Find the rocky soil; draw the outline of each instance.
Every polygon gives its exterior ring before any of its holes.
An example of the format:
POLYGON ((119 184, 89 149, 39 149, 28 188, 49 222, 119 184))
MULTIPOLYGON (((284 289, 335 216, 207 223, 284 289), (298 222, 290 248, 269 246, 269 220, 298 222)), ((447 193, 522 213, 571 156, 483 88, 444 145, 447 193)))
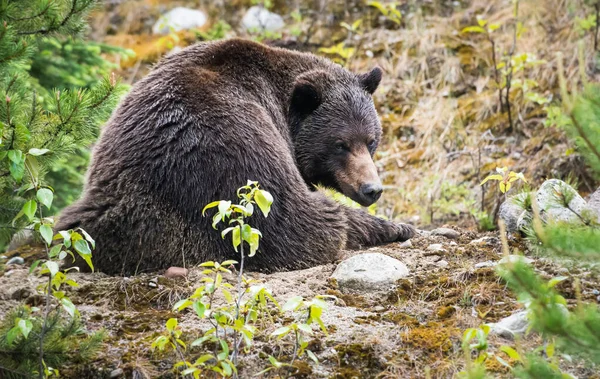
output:
MULTIPOLYGON (((464 364, 461 341, 463 330, 486 323, 494 323, 512 315, 490 334, 490 351, 498 352, 501 345, 515 345, 513 332, 522 346, 538 346, 543 342, 537 334, 522 335, 526 321, 520 304, 495 274, 494 267, 503 257, 498 234, 480 234, 465 230, 445 228, 427 232, 407 243, 397 243, 361 251, 344 251, 339 262, 353 257, 352 272, 339 269, 332 279, 335 270, 348 264, 330 264, 299 271, 270 274, 247 273, 253 278, 264 284, 281 304, 291 297, 299 295, 309 299, 317 295, 330 295, 323 320, 328 330, 327 335, 315 329, 308 347, 319 357, 319 365, 306 358, 296 361, 293 368, 267 373, 263 377, 370 378, 425 377, 427 371, 434 377, 451 377, 462 369, 464 364), (394 274, 387 259, 397 259, 400 269, 394 274), (363 254, 370 254, 365 262, 363 254)), ((161 333, 168 318, 177 317, 184 331, 183 339, 189 343, 199 337, 208 327, 192 312, 175 313, 170 310, 175 302, 190 295, 200 285, 201 269, 191 268, 187 278, 168 278, 163 275, 147 274, 134 277, 110 277, 103 274, 72 274, 81 285, 69 295, 80 311, 88 331, 106 330, 107 335, 101 352, 92 363, 62 369, 62 376, 69 378, 150 377, 174 377, 171 370, 177 359, 174 354, 153 352, 150 348, 152 341, 161 333)), ((42 281, 28 273, 28 266, 40 251, 34 248, 25 247, 16 252, 26 260, 24 265, 10 264, 0 278, 0 316, 23 301, 39 305, 40 298, 35 288, 42 281)), ((284 362, 290 358, 291 344, 268 337, 285 319, 276 316, 260 326, 253 348, 241 357, 240 376, 246 379, 268 367, 268 355, 274 355, 284 362)), ((532 263, 544 277, 565 275, 570 277, 557 288, 572 306, 577 301, 573 281, 580 280, 582 300, 600 303, 600 275, 594 270, 560 267, 543 258, 531 256, 532 263)), ((575 363, 563 361, 564 369, 580 377, 595 377, 593 371, 575 363)), ((505 376, 506 369, 492 358, 488 367, 500 377, 505 376)), ((525 250, 523 241, 512 238, 510 248, 525 250)), ((192 359, 202 353, 192 349, 186 352, 192 359)))

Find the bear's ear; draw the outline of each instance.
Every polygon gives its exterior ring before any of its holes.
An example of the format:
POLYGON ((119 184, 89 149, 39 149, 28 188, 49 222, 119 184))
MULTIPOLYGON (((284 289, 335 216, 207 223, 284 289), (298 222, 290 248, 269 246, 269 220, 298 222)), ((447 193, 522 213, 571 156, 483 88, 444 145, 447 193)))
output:
POLYGON ((374 67, 372 70, 367 73, 362 74, 358 75, 358 79, 363 88, 369 93, 373 94, 378 87, 382 78, 382 73, 383 75, 382 69, 378 67, 374 67))
POLYGON ((304 79, 300 79, 295 82, 291 98, 290 110, 300 116, 306 116, 317 108, 322 103, 322 91, 314 82, 304 79))

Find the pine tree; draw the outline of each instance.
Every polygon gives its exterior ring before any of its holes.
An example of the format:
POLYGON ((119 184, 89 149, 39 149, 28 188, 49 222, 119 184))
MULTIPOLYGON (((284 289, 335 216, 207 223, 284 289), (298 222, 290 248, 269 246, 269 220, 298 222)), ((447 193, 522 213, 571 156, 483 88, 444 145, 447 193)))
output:
MULTIPOLYGON (((557 364, 557 358, 553 356, 555 347, 562 353, 582 358, 592 364, 600 365, 600 310, 596 304, 589 304, 579 301, 575 309, 568 311, 565 299, 553 288, 567 277, 558 277, 545 282, 537 275, 532 267, 520 261, 507 264, 500 269, 500 274, 510 287, 527 307, 532 329, 542 334, 548 341, 545 351, 548 359, 544 359, 534 352, 527 353, 522 365, 516 368, 513 373, 520 378, 562 377, 557 364)), ((585 224, 570 224, 551 222, 543 223, 537 205, 532 198, 534 214, 533 226, 530 238, 541 254, 563 260, 569 260, 574 264, 598 265, 600 261, 600 228, 597 221, 599 216, 594 214, 586 218, 593 220, 585 224)), ((564 111, 569 120, 563 126, 567 133, 574 141, 579 151, 586 159, 591 169, 600 181, 600 85, 586 84, 582 94, 575 95, 566 93, 564 81, 562 94, 564 111)))
POLYGON ((45 304, 39 308, 23 306, 8 314, 0 324, 0 377, 28 378, 35 376, 42 378, 58 374, 57 367, 67 360, 87 359, 103 339, 101 334, 87 335, 83 332, 77 309, 68 297, 65 288, 78 285, 60 270, 60 264, 66 257, 78 254, 92 267, 91 252, 94 246, 93 240, 84 230, 55 232, 53 221, 47 217, 52 210, 54 192, 46 179, 46 173, 77 151, 83 151, 97 136, 99 124, 107 118, 123 89, 113 77, 107 77, 92 85, 94 74, 100 74, 110 66, 100 58, 92 55, 106 48, 96 44, 87 45, 76 39, 85 29, 85 16, 97 0, 0 0, 0 250, 18 229, 26 226, 34 230, 45 242, 46 258, 33 263, 30 269, 48 280, 40 288, 45 297, 45 304), (62 243, 51 244, 58 237, 62 237, 62 243), (55 86, 61 89, 53 90, 48 86, 55 86))
POLYGON ((4 245, 17 230, 25 225, 25 219, 13 220, 29 198, 35 196, 33 179, 45 183, 44 176, 56 161, 63 159, 82 147, 86 146, 97 137, 98 125, 107 118, 123 89, 114 78, 106 78, 90 86, 90 76, 73 69, 72 81, 68 82, 63 90, 49 91, 44 85, 57 85, 57 69, 70 70, 74 67, 59 56, 55 60, 40 53, 40 48, 48 50, 48 44, 74 43, 81 54, 81 44, 77 42, 57 42, 57 37, 77 37, 86 29, 85 17, 97 0, 0 0, 0 248, 4 245), (47 65, 50 74, 42 79, 40 65, 47 65), (90 88, 77 89, 74 85, 85 85, 90 88))

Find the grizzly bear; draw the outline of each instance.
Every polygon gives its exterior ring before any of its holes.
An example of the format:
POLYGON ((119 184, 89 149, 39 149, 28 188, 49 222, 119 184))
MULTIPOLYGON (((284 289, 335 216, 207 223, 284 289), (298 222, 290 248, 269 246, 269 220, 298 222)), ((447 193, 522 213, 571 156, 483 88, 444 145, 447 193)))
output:
POLYGON ((61 213, 58 225, 59 230, 81 227, 97 240, 93 259, 96 269, 109 274, 129 275, 176 266, 194 265, 211 260, 239 259, 229 240, 211 227, 211 217, 202 217, 202 209, 207 203, 217 200, 236 200, 236 189, 254 179, 275 198, 268 218, 257 212, 247 221, 262 232, 259 253, 246 261, 248 269, 262 271, 301 269, 333 261, 342 248, 353 249, 409 239, 415 231, 411 226, 393 223, 341 205, 315 190, 315 184, 332 188, 365 206, 375 203, 383 189, 372 158, 380 140, 382 131, 371 96, 378 86, 383 73, 379 67, 358 76, 327 60, 311 54, 275 48, 239 39, 196 44, 162 60, 147 77, 137 83, 112 115, 94 149, 82 198, 61 213))

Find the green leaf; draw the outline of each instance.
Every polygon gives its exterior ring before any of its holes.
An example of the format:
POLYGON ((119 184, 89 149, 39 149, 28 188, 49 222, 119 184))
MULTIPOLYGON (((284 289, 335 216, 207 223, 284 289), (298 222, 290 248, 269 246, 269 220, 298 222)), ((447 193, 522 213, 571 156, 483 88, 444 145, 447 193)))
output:
POLYGON ((213 208, 219 205, 220 202, 219 201, 215 201, 208 204, 204 207, 202 211, 202 215, 204 216, 207 209, 213 208))
POLYGON ((503 176, 502 175, 494 174, 492 175, 490 175, 483 180, 480 184, 481 185, 485 184, 487 181, 492 180, 496 180, 500 181, 503 180, 503 176))
POLYGON ((282 337, 286 335, 291 331, 291 327, 289 326, 285 326, 277 329, 273 332, 272 331, 271 336, 276 337, 282 337))
POLYGON ((241 243, 240 229, 241 228, 237 227, 233 230, 232 235, 232 244, 236 252, 238 251, 238 247, 241 243))
POLYGON ((24 159, 24 156, 22 151, 18 150, 9 150, 8 153, 8 157, 11 162, 16 163, 22 163, 24 159))
POLYGON ((34 200, 30 200, 24 204, 22 210, 29 220, 29 221, 33 220, 34 217, 37 209, 37 202, 34 200))
POLYGON ((87 241, 91 244, 93 250, 94 248, 95 250, 95 241, 84 229, 80 228, 79 229, 84 236, 87 241))
POLYGON ((173 332, 177 326, 178 324, 178 322, 176 318, 170 318, 166 323, 166 328, 169 332, 173 332))
POLYGON ((199 301, 197 301, 193 303, 193 308, 199 318, 203 319, 205 314, 207 307, 206 309, 206 305, 203 302, 199 301))
POLYGON ((18 162, 18 163, 11 161, 9 165, 9 171, 10 173, 12 178, 17 182, 21 182, 22 179, 24 174, 24 162, 18 162))
POLYGON ((546 354, 548 358, 552 358, 554 356, 555 350, 555 344, 553 343, 551 343, 546 346, 546 354))
POLYGON ((315 354, 310 350, 306 350, 306 353, 309 357, 312 360, 317 364, 319 364, 319 361, 315 354))
POLYGON ((295 296, 288 300, 284 306, 282 307, 282 311, 284 312, 296 310, 302 303, 303 301, 303 297, 301 296, 295 296))
POLYGON ((39 231, 42 237, 47 244, 49 246, 52 242, 53 235, 53 231, 51 227, 45 224, 40 226, 39 231))
POLYGON ((561 276, 553 278, 552 279, 548 281, 548 288, 552 288, 563 281, 568 279, 570 277, 564 276, 561 276))
POLYGON ((29 270, 29 274, 31 274, 37 267, 41 262, 41 260, 38 260, 34 261, 29 270))
POLYGON ((470 27, 466 27, 460 32, 465 33, 486 33, 486 31, 483 27, 479 26, 468 26, 470 27))
POLYGON ((73 245, 74 249, 81 255, 91 255, 91 251, 88 244, 85 240, 80 239, 76 241, 75 241, 73 245))
POLYGON ((274 366, 275 368, 279 368, 283 366, 283 363, 279 362, 276 358, 270 355, 269 356, 269 360, 273 367, 274 366))
POLYGON ((44 264, 47 269, 49 270, 51 277, 54 277, 59 270, 59 266, 58 266, 57 262, 51 261, 46 261, 44 264))
POLYGON ((22 333, 19 327, 17 326, 15 326, 8 331, 6 335, 6 342, 9 346, 13 344, 12 343, 18 336, 22 334, 22 333))
POLYGON ((309 325, 305 324, 298 324, 298 329, 299 329, 304 332, 310 334, 312 334, 312 329, 309 325))
POLYGON ((505 353, 512 359, 520 362, 522 361, 521 358, 520 354, 514 349, 512 347, 504 345, 500 347, 500 350, 505 353))
POLYGON ((75 306, 68 298, 64 297, 60 300, 61 302, 61 304, 66 311, 68 312, 71 317, 74 317, 78 312, 75 306))
POLYGON ((221 200, 218 204, 218 208, 219 212, 221 215, 225 215, 229 209, 231 205, 232 202, 231 201, 227 201, 221 200))
POLYGON ((266 217, 268 217, 273 201, 273 197, 272 196, 269 192, 262 190, 257 190, 255 195, 255 199, 257 204, 264 215, 266 217))
POLYGON ((188 307, 194 303, 188 299, 182 299, 173 305, 173 310, 181 311, 182 310, 188 307))
POLYGON ((28 153, 29 154, 34 156, 38 156, 43 155, 49 152, 51 150, 47 149, 43 149, 31 148, 28 153))
POLYGON ((21 332, 21 333, 25 339, 27 339, 29 334, 31 331, 33 326, 31 320, 19 319, 17 325, 21 332))

